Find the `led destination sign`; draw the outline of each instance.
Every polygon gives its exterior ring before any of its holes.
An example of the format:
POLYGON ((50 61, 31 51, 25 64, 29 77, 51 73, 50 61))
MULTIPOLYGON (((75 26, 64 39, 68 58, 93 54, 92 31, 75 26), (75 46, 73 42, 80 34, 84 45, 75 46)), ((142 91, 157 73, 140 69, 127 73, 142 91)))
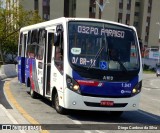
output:
POLYGON ((82 26, 78 26, 77 31, 78 33, 85 34, 101 35, 106 35, 108 37, 123 38, 125 37, 125 31, 118 30, 105 28, 96 27, 82 26))

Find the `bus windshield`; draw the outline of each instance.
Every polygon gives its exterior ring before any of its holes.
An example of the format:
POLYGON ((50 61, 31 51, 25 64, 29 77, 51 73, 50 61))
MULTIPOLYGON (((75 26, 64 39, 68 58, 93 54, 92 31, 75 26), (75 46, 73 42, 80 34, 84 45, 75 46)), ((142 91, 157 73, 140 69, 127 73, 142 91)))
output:
POLYGON ((132 29, 122 26, 114 24, 98 22, 80 21, 72 21, 70 22, 69 23, 68 31, 69 47, 69 57, 70 63, 76 67, 80 67, 88 69, 95 69, 111 71, 133 71, 139 69, 139 60, 138 45, 135 33, 132 29))

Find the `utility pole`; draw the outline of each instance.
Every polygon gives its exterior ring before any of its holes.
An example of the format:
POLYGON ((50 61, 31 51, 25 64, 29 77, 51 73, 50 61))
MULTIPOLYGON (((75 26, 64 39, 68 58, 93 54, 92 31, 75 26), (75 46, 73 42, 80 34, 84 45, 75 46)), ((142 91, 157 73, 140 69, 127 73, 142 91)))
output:
POLYGON ((95 1, 98 6, 99 6, 101 13, 101 15, 99 15, 99 19, 101 19, 103 11, 107 3, 109 3, 109 0, 107 0, 103 3, 102 4, 97 1, 99 0, 97 0, 95 1))

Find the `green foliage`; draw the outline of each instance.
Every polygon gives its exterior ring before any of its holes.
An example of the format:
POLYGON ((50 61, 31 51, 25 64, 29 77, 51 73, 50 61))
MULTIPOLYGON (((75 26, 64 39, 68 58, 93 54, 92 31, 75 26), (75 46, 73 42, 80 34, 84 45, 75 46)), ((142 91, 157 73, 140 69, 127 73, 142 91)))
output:
MULTIPOLYGON (((38 12, 36 11, 28 11, 24 10, 22 6, 21 6, 16 3, 12 3, 9 8, 5 8, 4 3, 1 2, 5 2, 2 0, 0 0, 0 53, 1 59, 3 62, 3 64, 6 60, 6 58, 7 54, 11 54, 13 58, 15 58, 17 54, 18 40, 20 28, 33 24, 40 22, 42 22, 42 20, 38 14, 38 12), (19 6, 14 6, 17 4, 19 6)), ((10 2, 12 0, 7 0, 5 1, 10 2)), ((10 61, 12 62, 14 59, 10 61)))
POLYGON ((145 64, 144 64, 143 68, 144 70, 148 70, 149 68, 149 66, 145 64))
POLYGON ((143 68, 143 72, 146 73, 150 74, 155 73, 155 68, 150 68, 150 66, 145 64, 144 64, 143 68))

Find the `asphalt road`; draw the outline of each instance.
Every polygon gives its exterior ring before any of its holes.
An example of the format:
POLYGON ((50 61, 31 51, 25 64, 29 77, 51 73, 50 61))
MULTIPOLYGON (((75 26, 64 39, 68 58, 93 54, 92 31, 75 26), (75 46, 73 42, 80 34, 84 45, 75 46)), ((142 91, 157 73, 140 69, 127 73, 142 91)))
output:
POLYGON ((12 109, 12 108, 6 98, 4 94, 3 85, 4 85, 4 81, 1 81, 0 79, 0 104, 1 104, 7 109, 12 109))
MULTIPOLYGON (((129 125, 136 124, 137 126, 140 124, 148 125, 148 124, 152 125, 155 124, 160 125, 160 98, 159 100, 160 92, 160 78, 158 78, 154 75, 144 75, 145 79, 143 81, 143 85, 140 105, 140 109, 138 111, 126 112, 119 118, 114 118, 110 116, 107 112, 102 112, 80 111, 69 111, 68 115, 63 115, 57 114, 55 110, 51 107, 51 103, 45 99, 41 98, 41 97, 37 99, 32 99, 29 94, 25 86, 21 84, 18 83, 17 79, 15 79, 11 80, 11 84, 10 85, 11 91, 14 97, 18 103, 27 113, 39 123, 42 124, 61 124, 56 126, 53 126, 53 129, 48 132, 59 133, 63 133, 65 131, 64 130, 57 130, 64 128, 67 133, 82 133, 80 132, 89 133, 93 133, 122 132, 122 130, 104 130, 103 128, 104 126, 101 128, 102 125, 97 125, 100 124, 113 124, 111 125, 105 125, 109 128, 115 124, 117 124, 116 127, 114 126, 113 128, 119 128, 123 129, 128 128, 128 123, 129 125), (87 128, 84 130, 79 130, 78 131, 79 127, 77 127, 77 130, 70 130, 75 128, 75 126, 73 125, 67 126, 64 124, 78 124, 82 125, 87 124, 92 124, 94 129, 95 130, 87 130, 87 128), (122 125, 125 124, 127 125, 122 125)), ((151 132, 155 133, 156 132, 160 132, 156 130, 145 130, 145 131, 146 132, 150 133, 151 132)), ((3 82, 0 82, 0 87, 3 87, 3 82)), ((144 131, 144 130, 138 130, 135 132, 144 132, 144 131)), ((130 130, 125 131, 128 132, 134 132, 136 131, 130 130)), ((8 102, 4 102, 0 104, 6 105, 7 103, 8 102)), ((4 90, 0 89, 1 93, 4 90)), ((92 127, 88 127, 89 129, 92 127)), ((84 125, 87 126, 89 125, 84 125)))

